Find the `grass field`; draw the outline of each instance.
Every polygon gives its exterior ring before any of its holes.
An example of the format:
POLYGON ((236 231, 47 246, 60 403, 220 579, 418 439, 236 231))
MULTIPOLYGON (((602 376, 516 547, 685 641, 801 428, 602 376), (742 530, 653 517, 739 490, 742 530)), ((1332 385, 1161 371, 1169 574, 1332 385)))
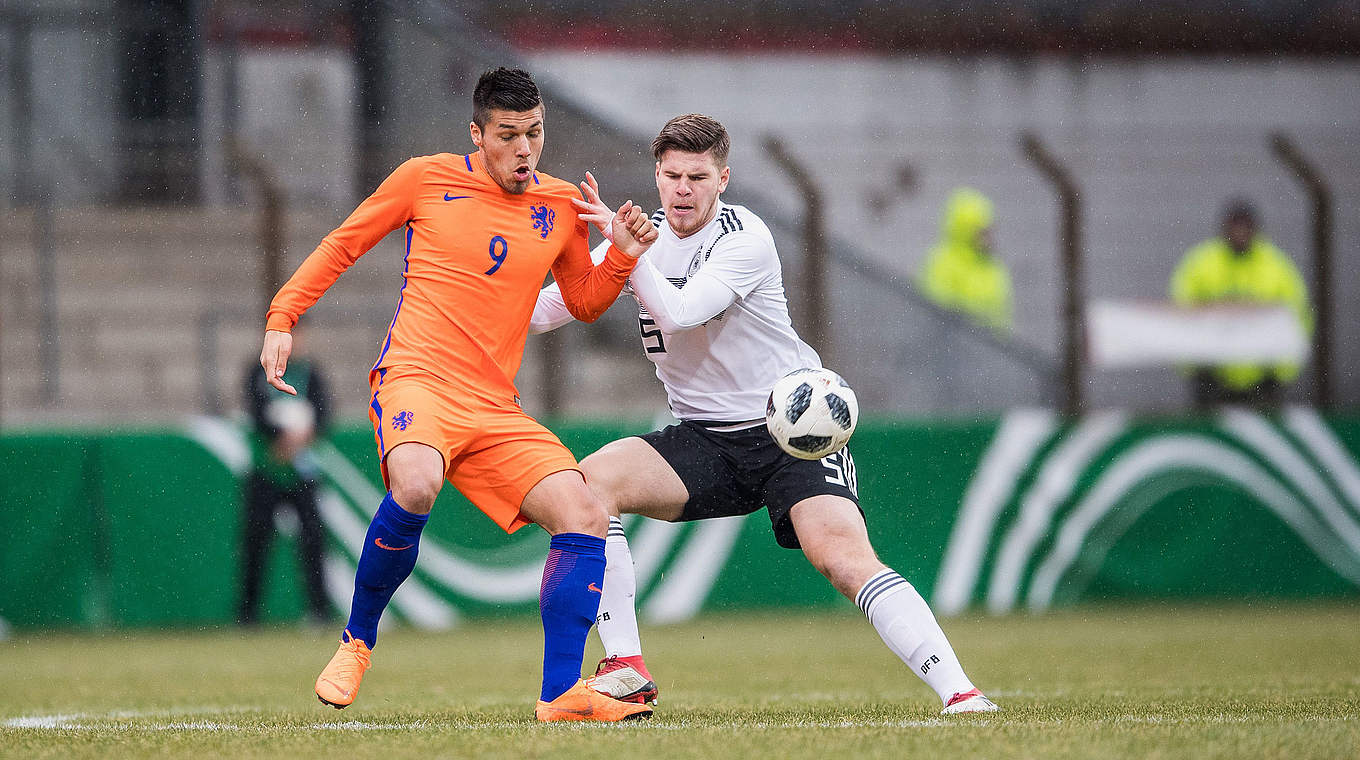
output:
POLYGON ((0 645, 0 757, 376 757, 631 758, 997 758, 1360 758, 1360 605, 1328 606, 1145 607, 1080 610, 1047 616, 950 620, 944 624, 972 678, 1003 707, 1001 714, 941 719, 937 699, 883 647, 870 626, 848 606, 842 614, 803 617, 725 616, 644 631, 649 664, 661 687, 661 704, 651 722, 619 725, 537 725, 530 718, 538 684, 540 633, 529 621, 470 625, 442 635, 400 630, 385 632, 358 703, 341 713, 320 705, 310 693, 311 680, 332 652, 333 633, 279 629, 243 634, 233 631, 18 637, 0 645))

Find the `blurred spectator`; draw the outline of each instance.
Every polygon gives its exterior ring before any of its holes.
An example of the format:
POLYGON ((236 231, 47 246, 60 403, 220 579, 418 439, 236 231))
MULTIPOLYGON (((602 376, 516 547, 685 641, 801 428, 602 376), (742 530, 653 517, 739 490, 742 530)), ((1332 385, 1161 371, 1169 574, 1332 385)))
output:
POLYGON ((993 205, 987 197, 972 188, 960 188, 949 198, 941 228, 941 238, 932 250, 920 276, 920 286, 925 295, 942 307, 964 313, 980 324, 1000 332, 1008 332, 1012 326, 1011 280, 1006 267, 992 252, 993 205))
MULTIPOLYGON (((1181 306, 1220 304, 1281 305, 1293 310, 1305 331, 1311 334, 1313 318, 1305 285, 1297 269, 1285 254, 1259 232, 1258 217, 1252 204, 1237 198, 1227 205, 1223 214, 1221 235, 1203 242, 1187 251, 1174 273, 1170 283, 1171 298, 1181 306)), ((1283 384, 1296 378, 1301 368, 1294 364, 1259 365, 1234 364, 1193 368, 1192 373, 1192 391, 1196 408, 1202 409, 1221 404, 1247 404, 1257 406, 1278 406, 1282 400, 1283 384)))
POLYGON ((284 380, 298 390, 297 398, 271 388, 258 361, 253 361, 246 377, 245 400, 253 427, 252 437, 253 466, 243 485, 245 512, 242 552, 242 582, 239 621, 246 626, 258 622, 263 574, 275 532, 275 516, 284 509, 296 515, 300 558, 308 615, 315 621, 324 621, 332 617, 324 588, 322 555, 324 541, 317 501, 317 469, 309 447, 325 431, 330 417, 331 398, 319 367, 300 350, 300 334, 294 331, 294 355, 289 361, 284 380))

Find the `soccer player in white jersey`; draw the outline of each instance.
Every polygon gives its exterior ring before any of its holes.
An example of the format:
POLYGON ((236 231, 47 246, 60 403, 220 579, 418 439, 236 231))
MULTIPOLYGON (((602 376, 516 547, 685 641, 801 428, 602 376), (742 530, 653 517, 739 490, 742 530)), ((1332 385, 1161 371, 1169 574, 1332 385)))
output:
MULTIPOLYGON (((797 336, 789 317, 778 255, 769 229, 752 211, 720 200, 729 180, 729 137, 721 124, 705 115, 691 114, 670 119, 652 144, 661 207, 652 218, 661 234, 632 273, 628 289, 637 301, 643 347, 665 387, 671 411, 681 421, 660 431, 612 442, 580 462, 588 482, 612 515, 606 543, 606 570, 598 626, 606 656, 590 684, 613 697, 638 702, 655 701, 659 692, 643 661, 634 605, 636 583, 633 564, 619 514, 630 513, 673 522, 747 514, 766 507, 779 545, 802 550, 814 567, 863 611, 889 648, 940 696, 946 714, 997 710, 970 681, 925 601, 908 581, 879 561, 871 545, 857 497, 854 464, 847 448, 816 462, 797 459, 780 450, 764 426, 765 401, 775 381, 796 368, 821 366, 817 353, 797 336)), ((552 284, 540 293, 530 330, 542 333, 572 321, 560 294, 552 284)), ((606 235, 611 212, 601 200, 593 177, 588 175, 578 209, 606 235)), ((592 255, 602 257, 607 242, 592 255)))

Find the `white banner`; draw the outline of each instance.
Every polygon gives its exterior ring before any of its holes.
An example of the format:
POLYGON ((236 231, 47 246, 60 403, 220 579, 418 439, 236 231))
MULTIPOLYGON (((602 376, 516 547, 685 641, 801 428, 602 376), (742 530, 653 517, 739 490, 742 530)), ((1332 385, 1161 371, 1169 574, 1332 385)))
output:
POLYGON ((1094 368, 1109 369, 1187 364, 1274 363, 1302 363, 1309 352, 1309 339, 1296 315, 1286 307, 1237 304, 1182 308, 1168 303, 1105 300, 1091 302, 1088 307, 1089 358, 1094 368))

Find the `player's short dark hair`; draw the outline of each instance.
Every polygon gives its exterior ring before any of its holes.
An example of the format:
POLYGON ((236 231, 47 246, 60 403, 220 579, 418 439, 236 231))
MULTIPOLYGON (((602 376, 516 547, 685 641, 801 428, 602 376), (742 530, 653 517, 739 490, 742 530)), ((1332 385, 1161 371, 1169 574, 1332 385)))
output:
POLYGON ((476 84, 473 95, 473 120, 480 128, 484 128, 492 110, 496 109, 517 112, 525 112, 544 105, 539 91, 530 74, 520 69, 499 67, 483 73, 476 84))
POLYGON ((669 120, 652 143, 652 154, 658 162, 667 151, 674 150, 690 153, 700 153, 711 152, 716 163, 720 168, 726 166, 730 147, 730 139, 726 130, 716 119, 700 114, 685 114, 669 120))

